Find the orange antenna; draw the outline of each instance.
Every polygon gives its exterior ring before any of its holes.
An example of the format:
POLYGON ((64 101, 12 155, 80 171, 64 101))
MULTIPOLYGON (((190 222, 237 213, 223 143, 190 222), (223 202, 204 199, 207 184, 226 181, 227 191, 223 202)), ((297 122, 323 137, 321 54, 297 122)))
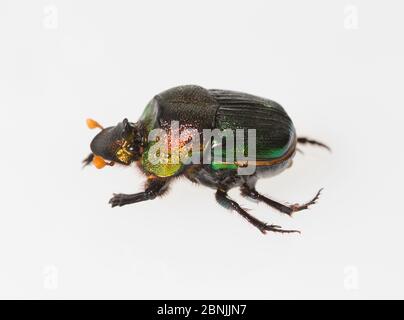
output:
POLYGON ((95 154, 92 162, 94 166, 98 169, 102 169, 103 168, 107 165, 110 166, 112 166, 116 163, 112 162, 108 162, 106 161, 101 157, 96 155, 95 154))
POLYGON ((94 165, 97 169, 101 169, 105 167, 106 166, 106 162, 105 161, 102 157, 98 156, 94 156, 93 161, 92 161, 94 165))
POLYGON ((89 119, 86 120, 87 125, 89 129, 91 129, 98 128, 102 130, 103 129, 104 129, 98 122, 94 120, 89 118, 89 119))

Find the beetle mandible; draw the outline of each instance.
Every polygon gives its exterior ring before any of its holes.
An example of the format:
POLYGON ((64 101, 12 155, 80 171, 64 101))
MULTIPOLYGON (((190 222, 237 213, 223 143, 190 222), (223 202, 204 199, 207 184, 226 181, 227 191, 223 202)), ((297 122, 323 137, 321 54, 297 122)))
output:
MULTIPOLYGON (((324 143, 297 136, 293 123, 281 105, 271 100, 240 92, 225 90, 207 89, 194 85, 185 85, 172 88, 157 95, 149 102, 139 120, 134 123, 125 119, 115 126, 104 128, 96 121, 88 119, 87 126, 101 129, 90 144, 92 153, 83 161, 85 166, 92 163, 98 168, 120 164, 126 166, 136 163, 147 178, 144 192, 132 194, 114 194, 109 202, 113 207, 126 205, 153 199, 164 194, 173 178, 183 176, 196 183, 216 189, 216 201, 224 207, 235 211, 263 233, 269 231, 283 233, 300 232, 296 230, 284 230, 279 226, 263 222, 254 217, 228 196, 230 188, 239 187, 242 195, 248 198, 260 201, 290 216, 295 212, 303 210, 314 204, 319 197, 321 190, 309 201, 303 204, 286 205, 275 201, 259 193, 255 188, 256 183, 259 178, 277 175, 292 165, 292 160, 296 152, 298 143, 316 145, 329 149, 324 143), (177 121, 180 128, 192 129, 201 135, 205 129, 233 130, 238 129, 255 129, 256 138, 255 171, 247 175, 240 175, 237 170, 244 165, 238 162, 184 163, 164 162, 156 164, 150 161, 151 147, 157 142, 147 140, 151 131, 157 129, 167 132, 171 131, 173 121, 177 121)), ((219 146, 225 147, 226 142, 220 141, 219 146)), ((214 146, 207 152, 214 152, 214 146)), ((221 148, 222 156, 226 153, 221 148)))

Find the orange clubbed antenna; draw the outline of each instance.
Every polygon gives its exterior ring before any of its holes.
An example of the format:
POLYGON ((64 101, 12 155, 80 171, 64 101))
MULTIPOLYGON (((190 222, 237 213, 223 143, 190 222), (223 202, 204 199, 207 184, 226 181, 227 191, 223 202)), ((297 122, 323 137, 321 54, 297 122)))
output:
POLYGON ((102 157, 98 156, 95 155, 92 162, 93 162, 94 166, 98 169, 100 169, 104 168, 107 164, 106 162, 102 157))
POLYGON ((112 161, 110 162, 105 161, 102 157, 95 155, 94 156, 92 162, 94 166, 98 169, 102 169, 103 168, 107 165, 110 166, 114 166, 115 162, 112 161))
POLYGON ((92 129, 97 128, 101 129, 102 130, 103 128, 98 122, 94 120, 89 118, 89 119, 86 120, 86 121, 88 128, 92 129))

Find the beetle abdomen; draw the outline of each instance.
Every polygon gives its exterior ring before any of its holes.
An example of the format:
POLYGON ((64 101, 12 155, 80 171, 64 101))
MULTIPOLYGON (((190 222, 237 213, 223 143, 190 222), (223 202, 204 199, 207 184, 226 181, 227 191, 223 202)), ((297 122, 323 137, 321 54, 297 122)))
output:
POLYGON ((245 137, 247 137, 247 129, 256 129, 256 156, 257 160, 271 160, 282 157, 288 152, 291 146, 295 144, 296 137, 294 125, 285 111, 279 104, 274 101, 243 93, 225 90, 208 90, 219 104, 215 120, 215 127, 222 130, 227 129, 245 129, 245 137))

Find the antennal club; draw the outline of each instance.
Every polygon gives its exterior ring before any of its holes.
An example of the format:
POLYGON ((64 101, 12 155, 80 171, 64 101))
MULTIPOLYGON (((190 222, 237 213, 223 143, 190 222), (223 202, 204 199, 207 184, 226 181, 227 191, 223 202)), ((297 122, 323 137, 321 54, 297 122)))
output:
POLYGON ((94 120, 89 118, 89 119, 86 120, 87 125, 89 129, 93 129, 98 128, 102 130, 104 129, 103 126, 101 126, 98 122, 94 120))

